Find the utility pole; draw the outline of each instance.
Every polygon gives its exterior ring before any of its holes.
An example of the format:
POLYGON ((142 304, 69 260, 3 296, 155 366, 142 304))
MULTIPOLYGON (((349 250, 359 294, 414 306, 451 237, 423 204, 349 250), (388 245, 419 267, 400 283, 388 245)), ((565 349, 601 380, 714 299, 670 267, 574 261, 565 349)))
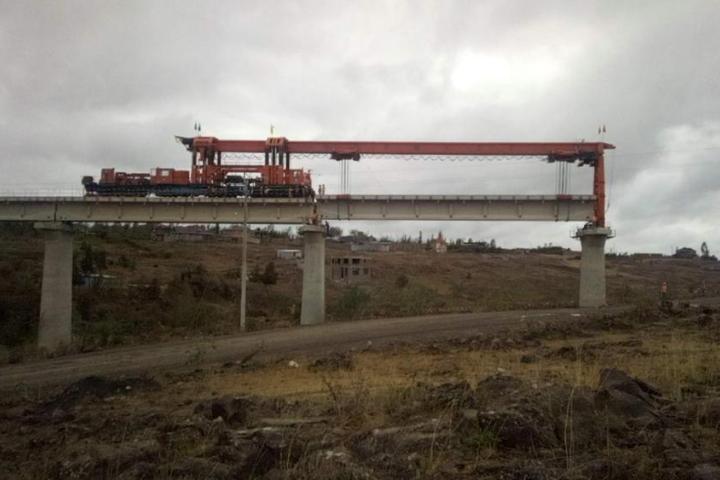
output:
POLYGON ((247 255, 248 233, 248 189, 247 182, 245 182, 245 190, 243 206, 244 211, 243 232, 242 254, 241 277, 240 322, 241 331, 246 331, 246 298, 247 276, 247 255))

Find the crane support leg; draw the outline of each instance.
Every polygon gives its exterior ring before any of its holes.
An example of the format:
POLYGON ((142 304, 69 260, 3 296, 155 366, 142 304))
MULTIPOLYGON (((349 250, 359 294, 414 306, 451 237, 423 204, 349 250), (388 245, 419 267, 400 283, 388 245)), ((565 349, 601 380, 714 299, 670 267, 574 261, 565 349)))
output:
POLYGON ((605 227, 605 204, 606 200, 605 185, 605 175, 604 154, 600 153, 596 160, 594 171, 593 192, 596 198, 595 213, 595 222, 596 226, 603 228, 605 227))

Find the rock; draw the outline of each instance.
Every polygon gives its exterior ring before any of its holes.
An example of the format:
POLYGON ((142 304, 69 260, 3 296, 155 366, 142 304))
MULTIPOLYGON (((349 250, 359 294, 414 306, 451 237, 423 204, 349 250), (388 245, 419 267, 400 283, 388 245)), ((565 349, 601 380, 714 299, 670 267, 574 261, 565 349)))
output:
POLYGON ((418 384, 419 389, 422 391, 421 396, 422 403, 427 407, 433 409, 438 408, 461 407, 471 407, 475 405, 475 401, 472 389, 467 381, 449 382, 434 386, 423 384, 418 384))
POLYGON ((600 388, 605 388, 623 391, 627 393, 642 399, 649 403, 655 400, 663 395, 655 388, 643 381, 629 376, 626 372, 613 368, 601 370, 600 388))
POLYGON ((706 401, 701 404, 698 409, 698 416, 700 423, 704 426, 720 430, 720 398, 714 398, 706 401))
POLYGON ((257 425, 273 427, 291 427, 296 426, 329 423, 332 417, 302 417, 300 418, 259 418, 256 423, 257 425))
MULTIPOLYGON (((121 444, 93 444, 82 453, 70 461, 65 461, 58 464, 57 477, 62 478, 103 478, 109 469, 119 473, 129 470, 134 470, 134 466, 140 463, 157 462, 161 451, 160 446, 155 440, 128 442, 121 444)), ((133 478, 126 475, 121 475, 127 478, 133 478)))
POLYGON ((522 363, 528 364, 532 363, 536 363, 539 359, 534 355, 527 355, 527 354, 521 356, 520 361, 522 363))
POLYGON ((554 436, 550 433, 538 426, 534 419, 515 410, 508 409, 500 411, 488 411, 478 412, 477 427, 482 431, 491 432, 497 436, 498 445, 505 448, 537 448, 553 446, 556 442, 554 436))
POLYGON ((210 421, 220 418, 225 422, 232 425, 244 424, 247 420, 247 412, 248 408, 252 403, 248 397, 241 397, 226 396, 201 402, 194 408, 194 413, 199 414, 210 421))
POLYGON ((10 357, 11 357, 9 349, 3 345, 0 344, 0 365, 7 364, 5 363, 10 363, 10 357))
POLYGON ((427 449, 436 442, 441 441, 447 443, 447 439, 452 435, 449 422, 436 419, 431 419, 430 421, 414 424, 373 429, 372 431, 358 434, 352 443, 353 451, 361 458, 372 457, 380 453, 395 452, 409 452, 427 449))
POLYGON ((621 370, 615 369, 602 369, 601 374, 600 385, 595 395, 595 404, 598 409, 626 419, 632 420, 632 423, 646 426, 658 420, 659 416, 657 410, 661 403, 661 394, 655 388, 640 380, 631 377, 621 370))
POLYGON ((720 466, 713 464, 709 464, 705 463, 705 464, 696 465, 693 469, 691 475, 691 480, 720 480, 720 466))
POLYGON ((60 408, 67 410, 86 397, 92 397, 100 399, 104 399, 113 395, 124 395, 129 394, 134 391, 139 391, 156 390, 160 388, 159 383, 153 379, 145 377, 139 377, 120 379, 111 379, 100 376, 89 376, 68 386, 57 396, 42 405, 40 409, 45 411, 60 408))
POLYGON ((331 355, 317 359, 308 367, 313 371, 327 371, 346 370, 350 370, 354 368, 354 363, 352 355, 345 353, 333 353, 331 355))
POLYGON ((340 477, 350 479, 368 479, 373 478, 369 469, 356 461, 351 452, 343 448, 335 448, 318 451, 314 454, 310 456, 309 461, 306 466, 309 474, 308 478, 323 480, 336 479, 340 477))
POLYGON ((555 433, 558 439, 564 444, 572 446, 573 450, 581 450, 599 446, 606 440, 595 409, 592 392, 588 389, 576 388, 578 389, 567 389, 556 389, 551 394, 551 409, 555 425, 555 433))
POLYGON ((702 457, 695 449, 695 444, 682 431, 674 429, 665 429, 657 434, 652 442, 651 451, 656 455, 660 455, 664 458, 666 463, 675 467, 688 467, 701 461, 702 457))
POLYGON ((186 457, 173 462, 172 472, 174 477, 187 478, 201 478, 211 480, 223 480, 232 478, 236 478, 233 473, 232 467, 221 463, 202 458, 186 457))
POLYGON ((550 358, 561 359, 571 361, 576 361, 584 356, 578 348, 571 346, 563 346, 551 352, 547 357, 550 358))
POLYGON ((158 465, 151 462, 143 461, 138 461, 121 473, 117 478, 120 480, 152 479, 157 478, 158 465))
POLYGON ((477 422, 479 415, 479 410, 475 409, 463 409, 460 413, 461 420, 473 422, 477 422))
POLYGON ((693 443, 682 431, 674 429, 667 429, 658 433, 655 437, 652 448, 654 453, 660 453, 669 449, 687 449, 693 447, 693 443))
POLYGON ((478 382, 475 393, 478 398, 486 399, 492 403, 503 404, 517 396, 524 386, 523 382, 519 379, 509 375, 501 374, 496 374, 485 378, 478 382))

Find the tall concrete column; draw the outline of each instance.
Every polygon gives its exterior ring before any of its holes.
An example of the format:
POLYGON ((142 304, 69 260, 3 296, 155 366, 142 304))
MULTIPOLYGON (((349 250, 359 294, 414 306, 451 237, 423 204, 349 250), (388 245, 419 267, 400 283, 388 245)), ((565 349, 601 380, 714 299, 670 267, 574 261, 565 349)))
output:
POLYGON ((303 237, 304 243, 303 282, 301 313, 300 325, 310 325, 324 323, 325 317, 325 228, 317 225, 305 225, 298 230, 303 237))
POLYGON ((71 344, 72 334, 72 282, 73 260, 73 238, 71 225, 61 223, 36 223, 35 228, 43 231, 45 238, 44 256, 39 326, 38 333, 38 347, 49 352, 54 352, 63 346, 71 344))
POLYGON ((581 241, 581 255, 579 301, 579 307, 600 307, 606 305, 606 282, 604 245, 607 239, 613 236, 611 229, 603 227, 595 227, 589 226, 576 231, 575 237, 581 241))

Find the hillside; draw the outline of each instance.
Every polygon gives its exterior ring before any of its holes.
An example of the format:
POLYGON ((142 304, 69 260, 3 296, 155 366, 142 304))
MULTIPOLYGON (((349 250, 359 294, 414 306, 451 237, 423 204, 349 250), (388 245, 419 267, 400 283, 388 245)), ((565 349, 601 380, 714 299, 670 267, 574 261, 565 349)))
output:
MULTIPOLYGON (((241 244, 214 236, 199 242, 184 241, 168 242, 151 240, 149 228, 97 228, 76 235, 76 285, 74 289, 74 332, 79 350, 86 351, 113 345, 141 343, 165 339, 230 333, 238 331, 241 244), (95 272, 95 277, 80 278, 81 271, 95 272), (98 272, 103 276, 97 285, 98 272)), ((328 321, 341 321, 439 313, 575 306, 579 276, 579 253, 548 254, 529 251, 502 251, 495 253, 450 252, 443 254, 405 246, 405 250, 361 253, 368 259, 372 274, 367 281, 351 286, 331 280, 330 264, 326 270, 328 321)), ((0 306, 0 343, 20 355, 31 354, 38 309, 43 247, 41 237, 29 228, 5 226, 0 239, 0 306)), ((720 294, 720 266, 719 262, 636 256, 607 257, 608 303, 650 305, 657 302, 660 282, 668 281, 671 297, 680 299, 720 294)), ((282 328, 299 322, 302 272, 297 261, 276 259, 276 250, 287 248, 302 249, 301 239, 265 235, 261 244, 249 244, 249 271, 254 273, 248 285, 248 319, 252 329, 282 328), (263 272, 272 262, 277 277, 263 281, 263 272)), ((351 255, 349 245, 329 241, 326 253, 328 264, 331 258, 351 255)))

